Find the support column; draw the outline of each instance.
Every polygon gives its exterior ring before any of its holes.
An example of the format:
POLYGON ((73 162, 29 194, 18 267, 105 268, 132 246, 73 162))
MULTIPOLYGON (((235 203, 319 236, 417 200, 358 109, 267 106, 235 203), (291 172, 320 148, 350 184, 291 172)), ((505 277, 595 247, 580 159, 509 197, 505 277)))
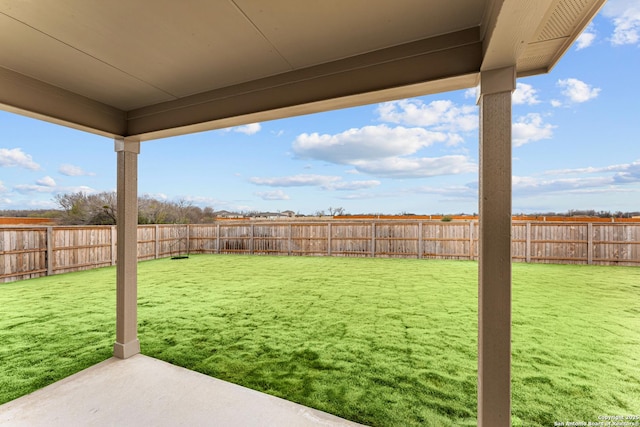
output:
POLYGON ((511 95, 515 87, 515 66, 482 72, 479 97, 480 114, 479 229, 479 282, 478 297, 479 301, 478 340, 478 427, 502 427, 511 425, 511 375, 510 371, 511 351, 511 215, 512 176, 511 131, 512 126, 511 111, 511 95))
POLYGON ((117 154, 117 292, 116 341, 114 345, 114 357, 125 359, 139 353, 140 346, 137 334, 137 241, 138 207, 137 195, 138 181, 137 163, 140 150, 140 142, 123 139, 115 139, 115 150, 117 154))

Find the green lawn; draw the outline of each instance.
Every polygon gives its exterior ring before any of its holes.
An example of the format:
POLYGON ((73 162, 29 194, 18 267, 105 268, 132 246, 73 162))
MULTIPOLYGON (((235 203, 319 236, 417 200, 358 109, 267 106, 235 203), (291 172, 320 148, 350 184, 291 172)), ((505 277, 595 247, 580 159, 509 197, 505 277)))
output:
MULTIPOLYGON (((473 262, 423 260, 202 255, 183 260, 156 260, 139 264, 139 334, 144 354, 364 423, 376 426, 476 426, 477 324, 477 264, 473 262)), ((640 414, 640 268, 513 264, 513 306, 512 409, 514 426, 551 426, 556 421, 597 421, 599 415, 640 414)), ((115 327, 115 269, 109 268, 0 285, 0 403, 11 400, 110 357, 115 327)))

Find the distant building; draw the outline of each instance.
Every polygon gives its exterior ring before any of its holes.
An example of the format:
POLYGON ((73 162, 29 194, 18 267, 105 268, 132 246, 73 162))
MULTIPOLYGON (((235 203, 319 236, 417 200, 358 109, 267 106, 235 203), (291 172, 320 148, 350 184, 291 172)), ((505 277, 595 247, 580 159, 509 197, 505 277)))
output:
POLYGON ((213 213, 214 216, 218 218, 244 218, 245 216, 238 213, 232 212, 230 212, 226 210, 221 210, 213 213))
POLYGON ((253 213, 249 216, 253 219, 268 219, 272 220, 289 218, 289 215, 284 213, 278 212, 256 212, 258 213, 253 213))

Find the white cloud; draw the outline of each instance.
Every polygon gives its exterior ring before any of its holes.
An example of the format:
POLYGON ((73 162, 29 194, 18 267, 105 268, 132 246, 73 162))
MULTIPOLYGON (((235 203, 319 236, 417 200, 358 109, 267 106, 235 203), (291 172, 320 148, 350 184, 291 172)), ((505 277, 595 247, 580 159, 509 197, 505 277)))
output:
POLYGON ((46 176, 36 181, 36 184, 40 186, 47 187, 54 187, 57 185, 54 179, 49 176, 46 176))
POLYGON ((93 173, 84 171, 81 167, 69 164, 64 164, 62 165, 61 165, 58 171, 62 174, 68 176, 91 176, 96 175, 93 173))
POLYGON ((422 149, 438 142, 454 145, 460 141, 457 134, 449 134, 442 132, 433 132, 420 127, 407 128, 400 126, 391 128, 386 125, 379 125, 351 129, 335 135, 323 134, 302 134, 293 142, 293 150, 301 158, 311 158, 338 164, 354 166, 357 172, 392 178, 415 178, 464 173, 475 170, 475 166, 469 158, 461 155, 432 158, 424 157, 410 157, 422 149))
POLYGON ((50 193, 54 194, 61 193, 76 193, 80 192, 89 194, 97 192, 93 188, 86 186, 61 187, 49 185, 46 181, 38 180, 36 184, 20 184, 13 187, 14 190, 22 194, 37 193, 50 193))
POLYGON ((542 177, 536 176, 514 176, 512 180, 514 195, 523 196, 533 196, 546 193, 577 194, 593 194, 631 191, 630 185, 640 183, 640 159, 630 163, 609 165, 601 167, 590 167, 554 170, 544 172, 542 177), (575 175, 570 177, 565 175, 575 175))
POLYGON ((464 91, 464 97, 467 98, 471 98, 475 100, 476 100, 479 92, 479 86, 475 86, 477 87, 470 88, 464 91))
POLYGON ((477 182, 473 182, 475 183, 465 185, 453 186, 437 187, 425 186, 414 188, 411 192, 422 194, 432 194, 437 195, 450 196, 462 198, 477 198, 478 194, 478 187, 477 182))
POLYGON ((9 200, 9 204, 13 204, 20 207, 20 209, 52 209, 59 208, 55 202, 51 200, 43 200, 31 198, 27 200, 9 200))
POLYGON ((537 90, 531 85, 523 83, 516 83, 516 89, 512 95, 512 100, 513 104, 518 105, 523 104, 532 105, 540 103, 536 96, 537 90))
POLYGON ((259 123, 251 123, 253 124, 249 124, 232 128, 233 132, 243 133, 247 135, 251 135, 255 134, 261 130, 261 124, 259 123))
POLYGON ((382 182, 375 180, 368 180, 364 181, 338 182, 327 184, 325 188, 330 190, 345 191, 349 191, 366 189, 375 187, 380 185, 382 182))
POLYGON ((512 140, 515 147, 521 146, 530 142, 537 141, 544 139, 550 139, 553 134, 553 130, 554 126, 544 122, 540 114, 536 113, 530 113, 525 116, 519 118, 512 126, 512 140))
POLYGON ((164 193, 146 193, 141 196, 143 197, 148 197, 148 198, 160 200, 165 201, 169 199, 168 195, 164 193))
POLYGON ((457 155, 446 156, 433 158, 408 158, 396 157, 378 160, 354 162, 354 166, 361 172, 383 177, 396 178, 418 178, 465 173, 477 171, 477 165, 472 162, 467 156, 457 155))
POLYGON ((437 142, 447 142, 451 139, 447 134, 440 132, 434 132, 421 128, 389 127, 384 125, 350 129, 335 135, 313 133, 309 134, 305 133, 298 136, 293 144, 293 150, 299 158, 311 158, 338 164, 351 164, 355 161, 376 159, 414 154, 421 149, 437 142))
POLYGON ((558 80, 557 85, 563 88, 562 93, 564 95, 572 102, 577 103, 582 103, 597 97, 601 89, 599 88, 594 88, 590 85, 580 80, 573 78, 569 78, 567 79, 562 79, 558 80))
POLYGON ((413 126, 430 127, 437 131, 452 132, 469 132, 478 128, 478 115, 476 106, 472 105, 468 105, 458 106, 449 100, 437 100, 426 104, 417 99, 406 99, 404 100, 383 103, 378 106, 377 110, 380 120, 390 123, 413 126))
POLYGON ((612 165, 601 167, 594 167, 576 168, 568 169, 550 170, 543 173, 546 175, 554 175, 577 174, 581 174, 590 173, 588 174, 599 173, 617 171, 624 171, 636 168, 640 168, 640 159, 632 163, 612 165))
POLYGON ((636 0, 609 0, 602 10, 603 15, 612 20, 614 25, 614 31, 610 40, 613 45, 640 44, 640 3, 636 0))
POLYGON ((535 177, 526 177, 512 176, 512 186, 514 194, 521 195, 534 195, 543 193, 562 192, 566 193, 583 192, 588 189, 611 186, 614 183, 612 177, 593 177, 571 178, 549 179, 542 179, 535 177))
POLYGON ((52 193, 56 190, 50 187, 37 184, 19 184, 14 186, 14 190, 18 192, 23 194, 32 193, 52 193))
POLYGON ((550 102, 553 107, 561 107, 563 105, 561 101, 556 99, 552 99, 550 102))
POLYGON ((595 29, 593 23, 590 23, 580 35, 576 41, 576 49, 581 50, 590 46, 591 46, 596 37, 595 29))
POLYGON ((264 200, 289 200, 290 198, 288 195, 281 190, 273 190, 275 191, 259 192, 253 193, 264 200))
POLYGON ((617 183, 627 183, 640 182, 640 159, 632 163, 621 165, 614 165, 609 167, 617 169, 609 169, 620 171, 614 175, 614 181, 617 183))
POLYGON ((34 162, 31 155, 24 153, 20 148, 8 149, 4 148, 0 148, 0 167, 20 167, 31 170, 40 170, 40 165, 34 162))
POLYGON ((7 189, 4 185, 2 181, 0 181, 0 193, 8 191, 7 190, 7 189))
POLYGON ((258 177, 253 177, 248 180, 257 185, 261 185, 275 187, 297 187, 306 186, 319 187, 326 190, 349 191, 365 189, 374 187, 380 185, 380 181, 374 180, 352 181, 348 182, 342 181, 342 177, 336 176, 314 175, 308 175, 302 174, 300 175, 262 178, 258 177))
POLYGON ((311 186, 326 186, 337 181, 340 181, 342 178, 338 176, 331 176, 307 174, 301 174, 299 175, 267 178, 253 177, 249 179, 252 184, 276 187, 288 187, 311 186))

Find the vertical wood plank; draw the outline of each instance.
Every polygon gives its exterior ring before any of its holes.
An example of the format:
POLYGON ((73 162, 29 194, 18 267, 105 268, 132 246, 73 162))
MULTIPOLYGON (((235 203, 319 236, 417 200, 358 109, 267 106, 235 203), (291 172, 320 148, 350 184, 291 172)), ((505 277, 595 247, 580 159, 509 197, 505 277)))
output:
POLYGON ((593 223, 588 223, 587 226, 587 264, 592 266, 593 262, 593 223))
POLYGON ((527 263, 531 263, 531 223, 527 221, 526 226, 526 232, 525 253, 525 259, 527 263))
POLYGON ((111 243, 111 266, 116 265, 117 257, 117 246, 116 248, 117 240, 117 230, 116 226, 111 226, 110 245, 111 243))
POLYGON ((376 257, 376 223, 372 221, 371 226, 371 258, 376 257))
POLYGON ((474 258, 474 222, 470 220, 469 225, 469 232, 468 230, 469 236, 469 260, 473 260, 474 258))
POLYGON ((46 242, 47 246, 46 251, 46 262, 47 276, 50 276, 54 274, 54 263, 53 252, 54 246, 53 236, 54 230, 53 232, 53 227, 47 227, 46 234, 46 242))
POLYGON ((249 253, 252 254, 254 253, 254 225, 253 222, 250 226, 249 247, 249 253))
POLYGON ((216 253, 219 254, 220 254, 220 223, 216 224, 216 253))
POLYGON ((423 232, 423 223, 421 220, 418 225, 418 254, 417 259, 422 259, 424 251, 423 232))

